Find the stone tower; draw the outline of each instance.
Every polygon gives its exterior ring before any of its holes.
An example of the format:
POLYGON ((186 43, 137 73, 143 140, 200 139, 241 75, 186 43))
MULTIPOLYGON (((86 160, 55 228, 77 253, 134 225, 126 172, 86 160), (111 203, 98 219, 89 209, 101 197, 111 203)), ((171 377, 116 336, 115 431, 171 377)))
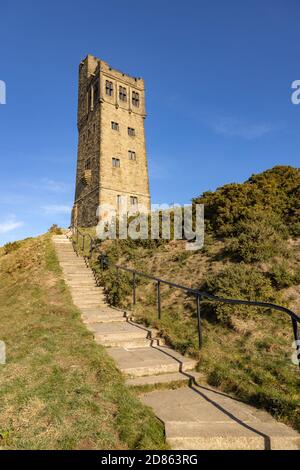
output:
POLYGON ((121 200, 126 200, 129 208, 145 207, 150 210, 150 198, 144 124, 145 116, 145 98, 144 81, 140 78, 132 77, 112 68, 105 62, 89 54, 79 65, 78 112, 77 118, 78 132, 78 150, 75 200, 72 212, 72 223, 81 226, 92 226, 97 224, 98 220, 96 214, 99 205, 110 204, 117 210, 121 200))

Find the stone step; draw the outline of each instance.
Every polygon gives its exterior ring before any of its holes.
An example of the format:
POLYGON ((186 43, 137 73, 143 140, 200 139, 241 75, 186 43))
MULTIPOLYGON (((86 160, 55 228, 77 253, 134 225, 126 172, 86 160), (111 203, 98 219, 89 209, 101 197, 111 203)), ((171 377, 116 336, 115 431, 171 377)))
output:
POLYGON ((68 287, 69 285, 70 289, 82 289, 83 287, 87 289, 92 288, 90 289, 98 288, 94 279, 88 279, 90 280, 86 280, 81 283, 74 281, 75 282, 69 281, 68 283, 68 287))
MULTIPOLYGON (((110 324, 108 323, 93 323, 89 324, 89 329, 94 333, 95 339, 103 344, 108 345, 115 346, 119 344, 123 344, 126 342, 133 344, 135 341, 147 339, 150 335, 149 330, 137 327, 133 325, 128 322, 114 322, 110 324)), ((143 342, 139 343, 142 344, 143 342)))
POLYGON ((71 280, 78 281, 84 281, 88 279, 95 279, 92 273, 87 271, 86 272, 80 273, 64 273, 67 278, 71 280))
POLYGON ((226 450, 285 449, 296 449, 300 444, 300 435, 289 427, 277 422, 267 413, 249 406, 207 385, 194 385, 189 387, 180 388, 175 390, 158 390, 141 395, 142 402, 153 409, 157 417, 165 423, 166 438, 173 449, 180 450, 226 450))
POLYGON ((85 302, 75 301, 73 300, 74 303, 77 307, 81 309, 84 308, 92 308, 99 309, 104 306, 105 306, 104 301, 102 304, 100 301, 94 302, 85 302))
POLYGON ((91 300, 85 299, 76 299, 72 298, 74 303, 82 308, 96 308, 100 307, 100 308, 106 305, 105 299, 98 298, 96 299, 91 300))
POLYGON ((90 277, 94 278, 94 277, 91 271, 88 271, 86 268, 82 267, 82 268, 80 267, 76 269, 68 267, 69 268, 62 267, 63 271, 66 276, 77 276, 77 278, 84 278, 84 276, 90 277))
POLYGON ((61 263, 61 267, 62 267, 64 271, 69 272, 67 271, 76 272, 74 273, 78 272, 80 274, 83 272, 90 272, 91 274, 91 270, 90 269, 86 267, 85 263, 74 265, 76 264, 65 264, 61 263))
POLYGON ((86 286, 79 286, 81 287, 75 286, 70 286, 70 288, 72 295, 76 296, 99 295, 104 298, 105 298, 105 296, 101 290, 97 287, 94 285, 88 285, 86 286))
POLYGON ((192 383, 196 380, 197 382, 201 376, 202 379, 202 375, 196 372, 188 372, 184 373, 180 372, 176 372, 172 373, 167 373, 163 374, 146 376, 131 378, 127 378, 125 382, 127 386, 134 387, 153 386, 160 385, 187 384, 192 383))
POLYGON ((67 256, 60 256, 59 254, 58 258, 61 263, 68 264, 79 264, 79 263, 83 265, 87 266, 87 265, 84 259, 75 256, 71 256, 65 257, 67 256))
POLYGON ((196 361, 190 358, 184 357, 179 353, 166 346, 153 346, 139 349, 112 348, 108 351, 110 355, 115 361, 119 369, 125 374, 130 377, 139 377, 165 373, 169 373, 181 371, 186 371, 194 369, 196 365, 196 361))
POLYGON ((75 272, 79 271, 81 272, 86 270, 87 272, 88 270, 88 269, 84 263, 77 263, 77 261, 75 265, 75 263, 69 264, 64 263, 60 263, 61 266, 64 271, 75 271, 75 272))
MULTIPOLYGON (((150 340, 143 338, 113 339, 112 338, 103 340, 103 338, 99 338, 95 334, 94 338, 97 344, 100 344, 108 348, 108 350, 111 348, 122 348, 127 349, 129 348, 133 350, 134 349, 147 348, 151 345, 150 340)), ((111 325, 115 322, 110 322, 111 325)))
POLYGON ((107 306, 100 309, 99 310, 95 309, 82 309, 82 317, 85 323, 95 323, 99 322, 101 323, 118 322, 122 322, 127 321, 126 315, 123 311, 119 311, 111 309, 107 306))
POLYGON ((84 314, 82 314, 82 316, 84 323, 106 323, 119 322, 123 322, 127 321, 126 317, 124 316, 116 315, 118 316, 112 316, 112 315, 108 313, 104 313, 99 316, 91 316, 84 314))
POLYGON ((85 314, 89 314, 93 315, 93 314, 97 315, 101 315, 103 313, 111 313, 113 316, 114 312, 115 314, 126 315, 126 313, 124 310, 114 307, 111 306, 107 304, 106 306, 101 308, 102 309, 84 308, 82 309, 82 313, 85 314))
POLYGON ((92 308, 95 304, 96 306, 99 305, 101 306, 106 304, 106 299, 99 296, 94 298, 89 299, 88 297, 78 297, 74 298, 72 295, 72 298, 73 302, 77 305, 81 305, 82 307, 83 308, 92 306, 92 308))
POLYGON ((84 291, 80 289, 81 290, 76 289, 72 289, 72 296, 74 300, 80 300, 82 299, 90 301, 90 300, 101 299, 105 299, 105 295, 100 291, 95 290, 97 291, 88 290, 84 291))
POLYGON ((202 423, 188 423, 167 422, 165 426, 167 440, 172 449, 181 450, 300 450, 300 437, 290 433, 290 429, 285 426, 278 423, 274 424, 262 423, 255 428, 251 423, 244 423, 244 427, 237 423, 214 423, 210 422, 202 423))

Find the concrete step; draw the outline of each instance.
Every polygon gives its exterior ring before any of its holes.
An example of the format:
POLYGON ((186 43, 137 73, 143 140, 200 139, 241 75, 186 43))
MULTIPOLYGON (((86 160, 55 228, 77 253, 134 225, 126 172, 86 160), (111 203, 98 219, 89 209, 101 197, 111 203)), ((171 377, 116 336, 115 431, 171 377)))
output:
POLYGON ((166 438, 173 449, 180 450, 237 450, 274 449, 295 449, 300 448, 300 435, 289 427, 277 422, 267 413, 249 406, 207 385, 194 386, 172 390, 159 390, 144 394, 140 397, 144 404, 153 408, 155 415, 165 423, 166 438))
POLYGON ((97 316, 91 317, 87 315, 83 314, 82 316, 84 323, 106 323, 119 322, 123 322, 127 321, 126 317, 118 315, 119 316, 113 316, 109 314, 104 314, 104 312, 101 316, 97 316))
POLYGON ((86 271, 82 273, 76 273, 78 272, 72 273, 64 273, 66 277, 67 278, 71 281, 75 281, 79 282, 81 281, 83 282, 87 280, 87 279, 91 279, 93 280, 95 279, 92 273, 93 272, 86 271))
POLYGON ((92 273, 92 271, 88 268, 87 268, 85 264, 80 264, 74 265, 76 264, 68 265, 61 264, 61 268, 62 267, 64 271, 68 272, 68 271, 76 273, 77 271, 81 274, 83 272, 88 272, 92 273))
POLYGON ((124 312, 111 309, 107 306, 100 309, 82 309, 82 317, 85 323, 98 323, 123 322, 128 320, 124 312))
POLYGON ((92 272, 83 267, 79 267, 76 269, 68 267, 69 268, 62 267, 62 269, 65 275, 69 277, 76 276, 77 276, 77 279, 84 279, 84 277, 87 277, 94 278, 92 272))
POLYGON ((100 297, 101 296, 91 299, 90 299, 87 297, 81 297, 83 298, 78 297, 74 298, 72 295, 72 298, 73 302, 77 305, 81 305, 82 307, 83 308, 92 306, 92 309, 94 305, 96 306, 100 305, 101 306, 105 305, 106 303, 105 299, 100 297))
POLYGON ((111 348, 108 352, 115 361, 119 369, 125 374, 130 377, 137 377, 157 375, 157 374, 193 370, 196 365, 196 361, 190 358, 184 357, 179 353, 166 346, 160 346, 152 345, 154 346, 137 349, 111 348))
POLYGON ((87 265, 83 258, 71 257, 68 258, 66 257, 61 258, 59 255, 58 259, 59 258, 60 263, 68 265, 69 264, 74 265, 78 265, 80 264, 84 266, 88 266, 87 265))
POLYGON ((88 326, 89 330, 93 332, 96 341, 106 346, 113 347, 117 347, 121 346, 126 347, 146 347, 149 343, 148 338, 150 334, 149 330, 137 327, 127 322, 123 322, 100 323, 89 323, 88 326))
POLYGON ((84 288, 89 289, 89 288, 91 289, 98 288, 94 279, 89 279, 85 281, 84 281, 81 283, 79 283, 75 281, 74 282, 70 281, 68 283, 68 287, 69 285, 70 289, 76 289, 76 290, 84 288))
POLYGON ((290 429, 283 425, 276 423, 275 425, 262 423, 256 428, 250 425, 253 423, 244 423, 244 427, 237 423, 213 423, 209 422, 203 423, 197 423, 167 422, 165 427, 166 431, 167 441, 173 449, 180 450, 300 450, 300 444, 299 436, 290 433, 290 429))
POLYGON ((101 303, 100 301, 94 302, 86 302, 74 301, 73 299, 74 304, 80 309, 85 308, 89 308, 100 309, 104 306, 105 306, 104 302, 101 303))
POLYGON ((72 292, 72 296, 74 300, 79 300, 84 299, 82 300, 90 301, 98 299, 105 299, 105 295, 102 292, 98 291, 88 291, 90 290, 84 291, 76 289, 75 291, 74 289, 70 292, 72 292))
MULTIPOLYGON (((147 338, 117 339, 109 339, 103 340, 102 338, 98 338, 96 334, 94 338, 96 342, 96 343, 106 347, 108 350, 111 348, 137 349, 144 348, 148 348, 150 345, 150 340, 146 339, 147 338)), ((110 322, 111 325, 114 322, 110 322)))
POLYGON ((163 374, 146 376, 131 378, 127 378, 125 382, 127 386, 134 387, 154 386, 159 385, 167 385, 171 386, 173 384, 184 384, 188 385, 189 383, 193 383, 201 378, 202 380, 202 375, 198 373, 193 371, 194 372, 187 372, 183 373, 181 372, 167 373, 163 374))
POLYGON ((88 296, 92 295, 93 296, 99 296, 99 295, 104 298, 105 298, 105 296, 101 290, 97 287, 94 285, 88 285, 88 286, 81 287, 83 286, 77 287, 79 286, 73 287, 75 286, 70 286, 70 289, 73 296, 74 294, 74 297, 85 296, 85 297, 88 296))

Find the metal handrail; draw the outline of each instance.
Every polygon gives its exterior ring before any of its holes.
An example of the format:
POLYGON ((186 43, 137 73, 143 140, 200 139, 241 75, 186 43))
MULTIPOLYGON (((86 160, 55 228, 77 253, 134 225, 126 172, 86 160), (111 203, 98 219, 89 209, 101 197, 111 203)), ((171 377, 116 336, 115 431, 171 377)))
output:
MULTIPOLYGON (((200 303, 201 299, 206 299, 227 304, 235 304, 252 306, 272 309, 286 314, 291 318, 293 333, 295 341, 298 364, 300 369, 300 340, 298 324, 300 323, 300 317, 293 311, 285 307, 273 303, 235 299, 230 299, 216 296, 203 291, 185 286, 162 279, 152 275, 148 274, 123 266, 109 262, 107 256, 101 253, 100 260, 100 264, 103 269, 110 266, 117 269, 117 272, 121 270, 132 274, 132 282, 133 290, 132 294, 133 298, 133 305, 136 305, 136 295, 137 277, 143 277, 155 281, 157 284, 157 307, 158 319, 161 319, 161 294, 160 289, 162 284, 182 290, 194 296, 195 296, 196 302, 198 329, 198 335, 199 349, 201 349, 203 344, 202 335, 202 329, 201 308, 200 303)), ((79 234, 83 237, 87 236, 90 238, 90 244, 89 255, 84 257, 89 261, 92 257, 93 252, 97 245, 95 241, 89 234, 83 234, 76 225, 72 227, 78 246, 79 242, 79 234)), ((75 252, 78 254, 77 247, 73 239, 72 241, 75 252)), ((83 238, 82 248, 84 251, 84 238, 83 238)))

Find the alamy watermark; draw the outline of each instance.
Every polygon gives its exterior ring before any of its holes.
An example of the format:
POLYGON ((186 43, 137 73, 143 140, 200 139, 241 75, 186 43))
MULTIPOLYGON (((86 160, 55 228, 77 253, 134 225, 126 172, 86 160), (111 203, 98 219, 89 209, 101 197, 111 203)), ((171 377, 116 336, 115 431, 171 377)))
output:
POLYGON ((6 364, 6 347, 5 342, 0 340, 0 365, 6 364))
POLYGON ((2 105, 6 104, 6 83, 4 81, 0 80, 0 105, 2 105))
POLYGON ((109 239, 117 239, 150 240, 157 240, 161 239, 166 240, 186 240, 186 250, 198 250, 202 248, 204 244, 204 204, 187 205, 181 206, 177 204, 170 205, 166 204, 155 204, 151 206, 151 211, 139 204, 138 209, 137 207, 127 206, 127 201, 125 197, 120 196, 117 210, 113 205, 107 204, 100 205, 97 210, 98 224, 96 228, 97 237, 102 240, 109 239))
POLYGON ((291 95, 291 100, 294 105, 299 105, 300 103, 300 80, 296 80, 292 82, 291 87, 294 90, 291 95))

